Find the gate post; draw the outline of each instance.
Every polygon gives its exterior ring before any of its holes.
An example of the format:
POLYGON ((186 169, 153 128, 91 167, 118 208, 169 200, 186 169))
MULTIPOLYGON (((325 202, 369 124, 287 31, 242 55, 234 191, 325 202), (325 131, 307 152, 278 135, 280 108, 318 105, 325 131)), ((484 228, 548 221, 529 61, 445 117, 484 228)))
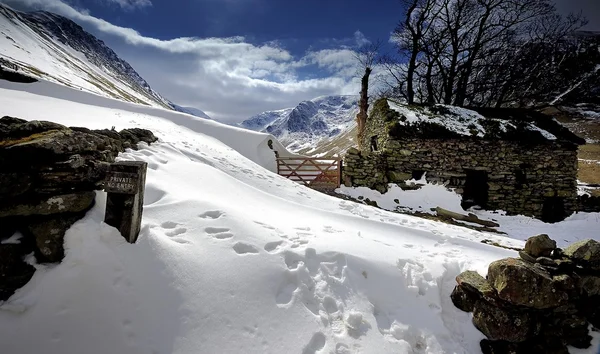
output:
POLYGON ((147 163, 138 161, 122 161, 110 165, 104 185, 104 189, 107 193, 107 197, 105 217, 105 223, 118 229, 123 237, 130 243, 136 242, 140 232, 143 207, 145 183, 147 168, 147 163))

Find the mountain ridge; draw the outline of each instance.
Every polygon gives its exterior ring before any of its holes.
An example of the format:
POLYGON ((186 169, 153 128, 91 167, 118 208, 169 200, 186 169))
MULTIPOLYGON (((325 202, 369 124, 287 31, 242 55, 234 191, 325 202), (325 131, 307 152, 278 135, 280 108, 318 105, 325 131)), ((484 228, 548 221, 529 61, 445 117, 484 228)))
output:
POLYGON ((47 11, 24 12, 16 10, 5 4, 0 3, 0 47, 4 49, 0 54, 0 64, 6 69, 16 71, 27 76, 52 82, 104 96, 130 102, 169 109, 195 115, 204 118, 209 117, 202 111, 176 105, 156 91, 142 78, 128 62, 122 59, 103 41, 87 31, 79 24, 63 16, 47 11))
POLYGON ((358 95, 332 95, 330 96, 321 96, 300 102, 296 107, 264 112, 260 113, 241 122, 239 126, 247 129, 269 133, 276 137, 288 150, 296 152, 310 153, 326 140, 333 138, 353 128, 354 118, 358 110, 358 95))

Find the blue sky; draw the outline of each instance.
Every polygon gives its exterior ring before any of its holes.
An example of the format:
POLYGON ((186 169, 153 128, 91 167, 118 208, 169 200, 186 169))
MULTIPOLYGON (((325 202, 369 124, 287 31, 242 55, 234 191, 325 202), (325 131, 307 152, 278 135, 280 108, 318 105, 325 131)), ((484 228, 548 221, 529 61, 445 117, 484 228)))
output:
MULTIPOLYGON (((323 95, 342 94, 357 94, 360 89, 357 78, 357 64, 352 52, 370 41, 380 39, 386 43, 384 50, 393 51, 387 41, 396 24, 401 18, 402 8, 399 0, 0 0, 22 10, 43 9, 67 16, 104 41, 143 76, 154 89, 178 104, 202 109, 215 118, 229 122, 240 121, 263 111, 294 106, 301 101, 323 95)), ((592 28, 600 28, 600 0, 558 0, 561 11, 583 10, 592 17, 592 28)))

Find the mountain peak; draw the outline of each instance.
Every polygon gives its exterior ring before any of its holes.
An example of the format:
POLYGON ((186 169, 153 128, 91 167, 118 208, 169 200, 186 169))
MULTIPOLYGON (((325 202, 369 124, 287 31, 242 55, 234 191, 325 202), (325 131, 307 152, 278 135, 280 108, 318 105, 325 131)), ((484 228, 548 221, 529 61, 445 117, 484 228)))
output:
POLYGON ((313 99, 300 102, 296 107, 275 111, 267 111, 251 117, 240 124, 243 128, 271 133, 291 151, 303 150, 311 146, 316 146, 320 141, 334 137, 351 128, 354 123, 354 118, 358 110, 358 96, 352 95, 333 95, 329 96, 321 96, 313 99))

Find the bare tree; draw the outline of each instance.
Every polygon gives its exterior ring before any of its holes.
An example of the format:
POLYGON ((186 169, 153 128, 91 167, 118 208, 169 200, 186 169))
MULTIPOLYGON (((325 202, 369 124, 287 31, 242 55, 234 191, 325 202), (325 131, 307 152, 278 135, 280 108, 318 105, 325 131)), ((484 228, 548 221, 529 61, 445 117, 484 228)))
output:
POLYGON ((359 111, 356 117, 358 131, 357 134, 357 139, 359 148, 363 148, 363 142, 366 124, 368 118, 369 98, 369 80, 373 70, 373 68, 377 61, 379 50, 382 42, 378 41, 366 45, 360 48, 355 54, 355 56, 362 72, 360 97, 359 100, 359 111))
POLYGON ((540 95, 540 90, 553 91, 561 84, 554 78, 565 77, 558 74, 569 56, 564 53, 566 36, 586 23, 581 15, 558 16, 552 0, 402 0, 405 6, 404 18, 397 27, 393 36, 400 54, 406 58, 404 65, 396 66, 388 61, 385 66, 391 74, 394 69, 399 69, 393 76, 399 89, 391 90, 405 97, 409 104, 414 102, 454 104, 460 106, 472 105, 501 106, 507 104, 528 104, 540 95))

